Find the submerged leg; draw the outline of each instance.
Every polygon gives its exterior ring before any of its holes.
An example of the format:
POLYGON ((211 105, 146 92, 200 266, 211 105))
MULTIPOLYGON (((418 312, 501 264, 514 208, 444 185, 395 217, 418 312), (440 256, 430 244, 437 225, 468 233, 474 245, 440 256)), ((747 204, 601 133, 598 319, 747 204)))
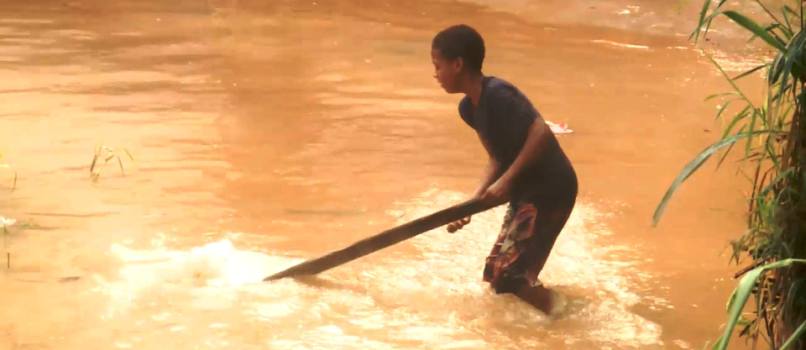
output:
POLYGON ((497 241, 487 259, 483 278, 490 283, 497 293, 511 293, 546 314, 550 314, 557 309, 559 300, 556 293, 543 286, 538 277, 546 262, 556 239, 566 222, 573 207, 573 203, 563 205, 556 203, 541 206, 539 211, 536 204, 520 202, 511 207, 505 220, 497 241))
POLYGON ((525 284, 514 293, 517 297, 541 311, 546 314, 551 314, 554 309, 554 298, 551 291, 541 284, 536 286, 530 286, 525 284))

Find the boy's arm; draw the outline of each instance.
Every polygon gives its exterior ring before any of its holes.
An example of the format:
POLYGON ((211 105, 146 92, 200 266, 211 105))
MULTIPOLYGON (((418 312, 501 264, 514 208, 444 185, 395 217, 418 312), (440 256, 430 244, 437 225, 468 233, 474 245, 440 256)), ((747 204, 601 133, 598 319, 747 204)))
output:
MULTIPOLYGON (((488 155, 489 159, 480 185, 473 197, 480 197, 487 192, 488 187, 498 178, 501 172, 500 163, 493 157, 488 141, 479 133, 479 137, 488 155)), ((465 225, 469 224, 471 219, 470 216, 451 223, 447 226, 447 230, 452 233, 460 229, 465 225)))
POLYGON ((512 164, 497 181, 491 185, 483 196, 486 200, 496 203, 501 204, 509 200, 513 180, 519 176, 527 166, 534 163, 542 152, 546 143, 545 137, 549 130, 543 119, 538 117, 531 124, 524 145, 516 158, 512 164))
POLYGON ((494 157, 492 153, 491 148, 488 141, 484 137, 479 134, 479 138, 485 149, 488 155, 488 163, 485 169, 481 184, 474 194, 475 197, 478 197, 485 193, 488 187, 496 181, 501 173, 500 164, 494 157))

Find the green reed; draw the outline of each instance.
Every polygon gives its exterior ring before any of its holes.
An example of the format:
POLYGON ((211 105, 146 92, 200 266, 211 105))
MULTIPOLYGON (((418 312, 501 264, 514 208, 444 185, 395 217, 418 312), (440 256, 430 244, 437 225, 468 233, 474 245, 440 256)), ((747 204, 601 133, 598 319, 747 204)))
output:
MULTIPOLYGON (((11 256, 8 247, 8 239, 9 231, 7 226, 14 223, 10 221, 7 223, 5 218, 0 217, 0 225, 2 225, 3 245, 4 250, 6 254, 6 268, 10 270, 11 256)), ((12 182, 11 189, 12 190, 16 189, 17 177, 17 173, 13 170, 9 164, 2 162, 3 156, 0 152, 0 169, 11 169, 13 174, 13 178, 12 182)))
POLYGON ((738 10, 727 9, 726 0, 705 0, 700 14, 698 26, 690 38, 696 41, 706 36, 715 18, 724 16, 750 33, 753 39, 760 39, 775 55, 769 61, 734 77, 729 76, 718 63, 711 59, 731 87, 731 91, 710 96, 706 99, 722 99, 722 105, 716 114, 727 122, 720 139, 705 149, 683 168, 660 201, 653 217, 653 224, 657 224, 671 197, 680 185, 714 154, 722 152, 719 165, 736 145, 742 145, 742 161, 749 165, 752 190, 748 203, 747 230, 731 243, 733 253, 730 259, 738 264, 745 259, 751 259, 750 266, 737 273, 737 277, 743 275, 728 304, 728 319, 724 332, 714 345, 713 349, 725 349, 736 326, 742 325, 739 335, 747 337, 756 345, 761 339, 774 349, 785 348, 806 349, 806 341, 801 337, 806 331, 806 199, 806 179, 802 168, 806 161, 806 121, 803 113, 806 102, 806 62, 803 1, 775 1, 773 6, 758 0, 753 1, 761 10, 765 23, 759 23, 738 10), (763 71, 766 85, 762 103, 755 103, 737 85, 737 80, 763 71), (755 302, 750 312, 742 313, 751 294, 755 302), (739 111, 729 116, 726 112, 729 106, 739 111))
POLYGON ((112 148, 104 145, 96 147, 94 156, 90 166, 90 176, 93 181, 98 181, 102 172, 102 170, 106 164, 114 160, 118 163, 121 174, 125 175, 125 172, 123 164, 123 159, 126 158, 134 162, 134 159, 130 152, 126 149, 112 148))
POLYGON ((9 164, 2 162, 3 158, 3 154, 1 152, 0 155, 0 169, 7 169, 11 171, 13 177, 11 181, 11 188, 12 190, 16 189, 17 179, 18 176, 17 173, 9 164))

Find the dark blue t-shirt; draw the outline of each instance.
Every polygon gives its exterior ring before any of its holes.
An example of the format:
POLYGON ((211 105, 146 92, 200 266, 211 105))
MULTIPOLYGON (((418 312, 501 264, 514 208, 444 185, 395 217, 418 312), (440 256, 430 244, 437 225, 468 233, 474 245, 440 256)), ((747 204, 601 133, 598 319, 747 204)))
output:
POLYGON ((489 142, 494 156, 499 162, 505 165, 511 164, 517 156, 526 138, 529 128, 534 120, 539 117, 539 114, 526 97, 513 85, 501 79, 487 75, 482 81, 482 88, 478 108, 474 111, 470 98, 466 95, 459 104, 459 111, 463 120, 489 142))
MULTIPOLYGON (((509 82, 492 76, 485 76, 482 80, 482 88, 478 105, 475 109, 469 97, 465 96, 459 104, 459 113, 463 120, 488 142, 493 156, 501 165, 502 171, 508 169, 521 151, 532 123, 541 116, 526 96, 509 82)), ((565 187, 573 184, 573 192, 576 193, 576 178, 570 163, 561 149, 552 132, 547 132, 546 143, 536 163, 528 165, 518 179, 515 179, 516 191, 525 192, 543 197, 553 197, 564 193, 552 193, 563 190, 552 191, 551 187, 565 187)))

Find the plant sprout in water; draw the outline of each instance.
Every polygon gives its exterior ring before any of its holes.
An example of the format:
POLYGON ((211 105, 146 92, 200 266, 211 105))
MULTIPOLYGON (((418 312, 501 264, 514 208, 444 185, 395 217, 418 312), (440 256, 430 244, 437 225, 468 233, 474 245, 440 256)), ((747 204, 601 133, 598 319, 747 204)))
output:
POLYGON ((101 175, 103 168, 111 161, 117 161, 122 175, 125 175, 125 171, 123 161, 124 156, 128 158, 129 160, 134 161, 134 159, 130 152, 124 148, 113 148, 103 145, 97 147, 90 166, 90 176, 93 181, 98 181, 101 175))
POLYGON ((1 154, 0 152, 0 169, 8 169, 13 173, 13 177, 11 187, 12 191, 16 188, 17 178, 18 177, 17 173, 9 164, 2 162, 3 156, 2 152, 1 154))
POLYGON ((2 225, 3 237, 4 245, 4 249, 6 253, 6 257, 7 263, 6 262, 7 269, 10 269, 10 253, 8 249, 8 237, 9 233, 8 227, 14 225, 17 220, 8 218, 0 217, 0 225, 2 225))

